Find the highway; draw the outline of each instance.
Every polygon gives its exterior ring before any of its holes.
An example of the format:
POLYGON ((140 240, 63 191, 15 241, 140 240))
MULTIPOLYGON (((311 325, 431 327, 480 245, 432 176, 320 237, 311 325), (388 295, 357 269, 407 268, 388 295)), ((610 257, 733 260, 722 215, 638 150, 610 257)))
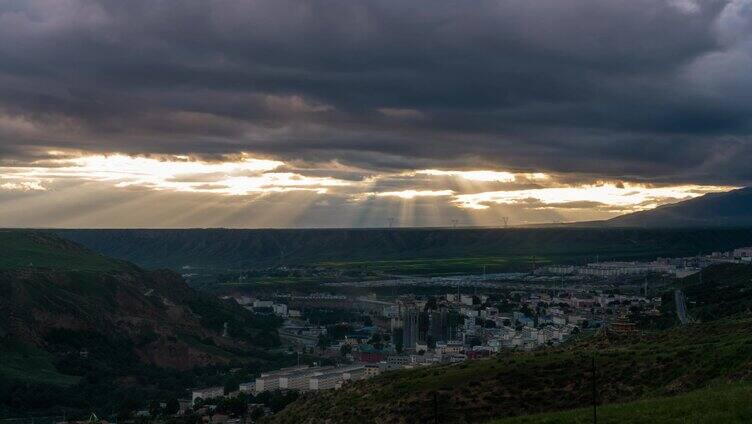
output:
POLYGON ((687 324, 692 322, 687 313, 685 296, 681 290, 677 289, 675 291, 675 301, 676 305, 677 315, 682 324, 687 324))

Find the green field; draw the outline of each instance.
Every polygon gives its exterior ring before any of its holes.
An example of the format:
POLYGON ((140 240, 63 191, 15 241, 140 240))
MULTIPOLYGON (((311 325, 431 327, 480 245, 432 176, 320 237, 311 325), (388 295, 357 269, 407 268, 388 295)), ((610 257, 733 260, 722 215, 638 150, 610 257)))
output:
POLYGON ((69 386, 78 382, 79 377, 65 375, 58 372, 52 362, 53 360, 52 356, 45 352, 34 347, 5 340, 0 348, 0 378, 4 378, 21 380, 33 383, 41 383, 59 386, 69 386))
POLYGON ((431 259, 388 260, 376 261, 356 261, 322 262, 313 265, 342 270, 360 269, 370 273, 385 274, 435 276, 465 274, 481 274, 484 270, 488 273, 503 272, 513 270, 531 270, 534 264, 539 265, 550 263, 550 259, 538 257, 509 255, 509 256, 475 257, 459 257, 453 258, 431 259))
MULTIPOLYGON (((752 383, 738 383, 736 384, 718 385, 681 395, 620 404, 603 405, 597 408, 597 422, 605 424, 674 423, 678 424, 693 423, 752 423, 752 383)), ((593 408, 581 408, 575 410, 496 420, 491 424, 588 424, 593 422, 593 408)))

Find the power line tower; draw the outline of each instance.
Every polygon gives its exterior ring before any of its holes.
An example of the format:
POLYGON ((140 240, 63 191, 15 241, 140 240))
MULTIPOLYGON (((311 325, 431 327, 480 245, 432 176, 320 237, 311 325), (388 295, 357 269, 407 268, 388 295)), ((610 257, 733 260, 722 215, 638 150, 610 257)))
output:
POLYGON ((389 217, 388 220, 388 224, 389 228, 393 228, 396 221, 397 220, 393 217, 389 217))
POLYGON ((452 228, 455 229, 456 229, 457 226, 459 221, 458 219, 453 219, 451 220, 452 224, 452 228))
POLYGON ((500 218, 500 219, 502 223, 503 228, 508 228, 509 218, 510 217, 504 216, 500 218))

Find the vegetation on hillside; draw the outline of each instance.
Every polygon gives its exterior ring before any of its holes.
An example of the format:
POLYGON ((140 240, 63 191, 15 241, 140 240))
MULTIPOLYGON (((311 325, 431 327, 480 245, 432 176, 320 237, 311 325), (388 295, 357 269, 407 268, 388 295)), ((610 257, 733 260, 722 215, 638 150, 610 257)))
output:
MULTIPOLYGON (((597 408, 597 422, 604 424, 635 424, 652 423, 679 424, 694 423, 698 424, 735 423, 739 424, 752 422, 752 383, 744 383, 720 384, 681 395, 617 404, 604 405, 597 408)), ((541 414, 497 420, 490 424, 589 424, 593 422, 593 408, 581 408, 569 411, 541 414)))
POLYGON ((185 394, 186 388, 209 384, 223 384, 226 372, 231 367, 240 369, 247 378, 259 370, 292 363, 292 359, 267 351, 280 343, 275 329, 281 324, 276 317, 255 315, 232 302, 220 300, 190 289, 180 276, 170 271, 146 271, 127 263, 103 257, 69 241, 39 232, 1 231, 0 235, 2 259, 0 273, 0 416, 25 415, 29 412, 76 415, 90 413, 111 414, 154 399, 164 400, 185 394))
MULTIPOLYGON (((689 311, 693 319, 704 321, 711 321, 719 318, 752 312, 752 266, 739 264, 723 264, 713 266, 705 269, 701 272, 681 280, 677 287, 683 291, 687 302, 689 311)), ((668 300, 672 302, 672 297, 668 295, 668 300)))
POLYGON ((70 271, 88 271, 95 272, 110 271, 131 267, 126 263, 103 256, 65 239, 48 234, 14 230, 0 230, 0 269, 37 268, 62 269, 70 271))
POLYGON ((191 268, 210 268, 222 271, 282 265, 332 266, 341 270, 362 268, 364 264, 390 272, 415 274, 435 272, 436 263, 430 259, 453 259, 456 263, 440 264, 441 272, 478 270, 485 265, 494 270, 530 269, 533 261, 582 262, 595 260, 596 254, 603 260, 615 258, 628 259, 689 255, 716 250, 725 250, 752 244, 752 229, 649 229, 561 228, 504 229, 391 229, 252 230, 199 229, 187 230, 57 230, 58 234, 107 255, 131 261, 149 268, 167 267, 192 272, 191 268))
POLYGON ((427 422, 433 419, 436 409, 446 422, 481 422, 492 418, 571 409, 591 404, 591 358, 596 353, 598 401, 602 403, 621 402, 687 392, 718 382, 747 379, 752 373, 752 318, 736 320, 731 319, 694 325, 652 335, 625 339, 605 338, 583 339, 570 346, 527 353, 506 352, 492 359, 392 373, 337 391, 307 396, 287 408, 273 421, 284 423, 318 422, 327 418, 337 422, 427 422))

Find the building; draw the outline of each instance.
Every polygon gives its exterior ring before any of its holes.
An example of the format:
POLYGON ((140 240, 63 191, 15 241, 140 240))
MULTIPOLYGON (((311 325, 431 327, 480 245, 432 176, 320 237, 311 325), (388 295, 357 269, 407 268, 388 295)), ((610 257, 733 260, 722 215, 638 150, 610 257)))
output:
POLYGON ((298 390, 306 390, 308 387, 308 380, 312 372, 304 371, 300 371, 298 372, 292 373, 285 375, 279 377, 279 389, 298 390))
POLYGON ((309 380, 309 390, 315 391, 318 390, 324 390, 340 388, 345 381, 354 381, 362 379, 367 375, 366 367, 362 365, 356 365, 352 366, 331 369, 324 372, 318 372, 310 376, 309 380))
POLYGON ((364 378, 370 378, 375 376, 379 374, 380 372, 379 366, 375 364, 368 364, 370 365, 365 365, 364 370, 364 378))
POLYGON ((253 304, 253 308, 272 308, 273 304, 273 301, 269 300, 254 300, 253 304))
POLYGON ((324 390, 333 389, 341 387, 342 381, 342 376, 339 374, 329 373, 321 374, 310 377, 309 382, 309 390, 315 391, 320 390, 324 390))
POLYGON ((582 267, 578 270, 580 274, 604 277, 614 277, 618 276, 651 273, 675 273, 676 268, 672 265, 658 262, 649 263, 637 262, 604 262, 600 263, 589 263, 586 267, 582 267))
POLYGON ((636 324, 629 321, 628 317, 622 313, 617 319, 617 320, 610 324, 608 328, 608 332, 619 335, 628 335, 637 334, 638 332, 636 324))
POLYGON ((419 337, 419 314, 416 308, 409 307, 403 311, 402 317, 403 325, 402 342, 404 350, 410 350, 414 349, 419 337))
POLYGON ((437 353, 444 355, 448 355, 459 354, 465 351, 464 344, 460 341, 453 340, 443 344, 437 346, 437 353))
POLYGON ((744 248, 739 248, 734 250, 733 253, 733 257, 739 259, 748 258, 752 258, 752 247, 742 247, 744 248))
POLYGON ((377 363, 383 361, 389 355, 394 353, 394 350, 384 349, 379 350, 375 348, 371 345, 358 345, 356 349, 352 353, 353 357, 357 359, 359 362, 366 363, 377 363))
POLYGON ((238 391, 242 393, 255 393, 255 382, 247 382, 239 385, 239 389, 238 391))
POLYGON ((288 314, 288 308, 286 304, 277 303, 273 303, 275 304, 272 304, 272 307, 274 314, 281 316, 285 316, 285 318, 288 314))
POLYGON ((290 367, 266 373, 262 373, 255 381, 255 385, 254 389, 256 394, 266 391, 275 390, 280 388, 280 378, 286 375, 309 369, 308 365, 298 367, 290 367))
POLYGON ((409 355, 392 355, 387 358, 387 364, 390 365, 390 369, 400 368, 411 363, 411 359, 409 355))
POLYGON ((196 400, 200 398, 200 399, 204 400, 216 398, 224 396, 224 387, 208 387, 210 388, 197 389, 192 391, 191 403, 194 405, 196 404, 196 400))
POLYGON ((448 330, 449 314, 447 308, 439 308, 441 309, 432 312, 430 318, 430 335, 433 341, 442 341, 448 339, 448 330))

